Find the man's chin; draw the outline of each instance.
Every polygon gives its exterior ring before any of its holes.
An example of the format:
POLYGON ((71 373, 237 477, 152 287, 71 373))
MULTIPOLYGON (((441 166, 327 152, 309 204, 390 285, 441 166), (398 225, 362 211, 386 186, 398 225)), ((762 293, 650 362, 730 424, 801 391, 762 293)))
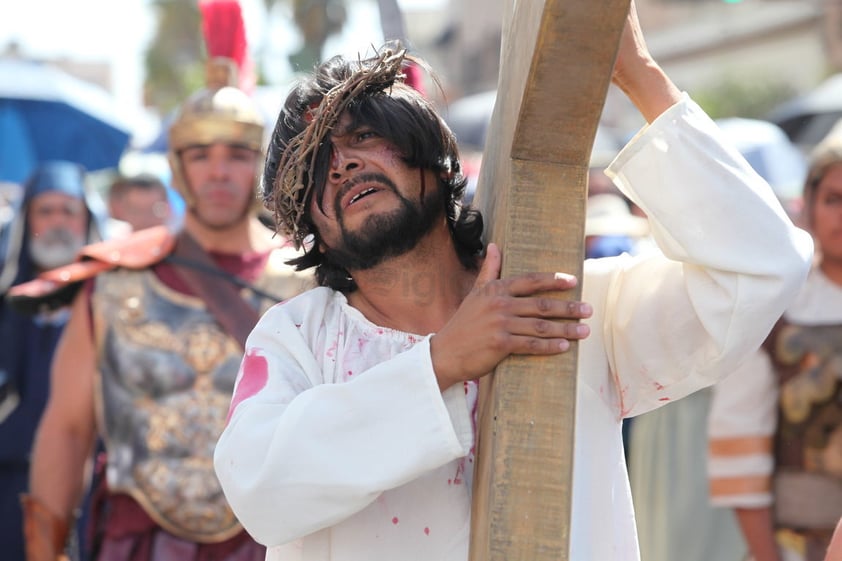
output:
POLYGON ((441 208, 433 202, 427 207, 413 206, 408 200, 393 210, 366 214, 358 226, 340 221, 342 240, 341 247, 325 252, 328 261, 348 271, 360 271, 372 269, 390 259, 399 257, 413 250, 418 244, 431 230, 437 219, 442 216, 443 210, 438 212, 430 209, 441 208))
POLYGON ((30 246, 30 257, 33 262, 38 268, 46 270, 53 269, 73 262, 82 246, 78 246, 44 247, 30 246))
POLYGON ((217 232, 222 232, 235 229, 239 227, 251 217, 251 206, 247 206, 239 215, 233 215, 229 212, 222 215, 216 213, 198 212, 194 210, 191 213, 196 222, 197 222, 205 228, 217 232))
POLYGON ((356 234, 346 235, 345 243, 341 249, 328 251, 327 256, 329 260, 340 265, 347 270, 363 271, 372 269, 390 259, 402 256, 414 249, 425 233, 424 231, 415 231, 398 228, 396 223, 391 225, 384 223, 379 224, 368 222, 356 234))

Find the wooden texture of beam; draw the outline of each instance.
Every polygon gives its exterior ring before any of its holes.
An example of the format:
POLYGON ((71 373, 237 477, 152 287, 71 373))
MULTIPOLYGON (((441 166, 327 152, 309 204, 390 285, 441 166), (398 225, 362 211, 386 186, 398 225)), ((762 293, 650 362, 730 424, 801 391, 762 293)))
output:
MULTIPOLYGON (((583 239, 589 158, 630 0, 513 0, 504 17, 501 70, 496 104, 492 117, 475 202, 486 218, 488 240, 498 243, 503 253, 503 277, 529 271, 563 271, 581 275, 584 252, 583 239)), ((482 381, 471 540, 471 561, 560 561, 569 559, 573 449, 578 351, 575 343, 570 352, 554 357, 510 357, 482 381)), ((580 299, 581 287, 560 297, 580 299)))

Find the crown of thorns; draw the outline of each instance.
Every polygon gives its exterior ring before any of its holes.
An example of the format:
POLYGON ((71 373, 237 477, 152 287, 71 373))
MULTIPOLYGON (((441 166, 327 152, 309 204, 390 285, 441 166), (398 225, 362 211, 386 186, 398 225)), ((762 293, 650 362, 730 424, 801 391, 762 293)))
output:
POLYGON ((374 58, 359 62, 358 67, 346 80, 329 90, 318 104, 308 109, 305 118, 308 123, 305 129, 291 139, 283 150, 270 197, 278 230, 291 238, 298 248, 310 232, 303 219, 314 184, 314 173, 318 152, 326 137, 334 127, 347 107, 359 96, 385 90, 393 85, 396 80, 404 80, 405 74, 401 71, 407 51, 387 49, 374 58))

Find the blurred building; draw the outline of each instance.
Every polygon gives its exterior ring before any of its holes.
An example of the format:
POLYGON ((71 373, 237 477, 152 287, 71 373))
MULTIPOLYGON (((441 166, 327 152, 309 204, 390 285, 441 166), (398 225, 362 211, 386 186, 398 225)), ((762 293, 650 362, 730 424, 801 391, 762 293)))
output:
MULTIPOLYGON (((642 24, 651 50, 677 84, 698 99, 702 91, 733 82, 767 86, 795 95, 809 91, 834 72, 842 72, 842 0, 636 0, 642 24)), ((413 50, 428 60, 439 75, 449 101, 496 88, 500 57, 502 19, 513 0, 341 0, 349 15, 363 5, 368 5, 368 15, 378 3, 396 2, 403 10, 407 38, 413 50)), ((114 92, 113 71, 107 63, 91 63, 68 60, 50 60, 50 64, 114 92)), ((640 126, 640 117, 620 93, 611 89, 603 115, 605 124, 626 131, 640 126)), ((134 146, 147 146, 156 135, 158 123, 153 127, 145 116, 132 119, 138 122, 134 146)), ((364 20, 365 33, 354 27, 357 36, 376 37, 375 20, 364 20)), ((276 84, 274 98, 282 99, 290 84, 276 84)), ((12 44, 0 56, 15 56, 16 45, 12 44)), ((260 0, 243 0, 245 4, 264 5, 260 0)), ((762 115, 740 115, 754 118, 762 115)))
MULTIPOLYGON (((834 71, 842 71, 842 2, 816 0, 637 0, 638 10, 651 52, 679 86, 692 94, 737 81, 776 88, 781 96, 788 91, 792 96, 809 90, 834 71)), ((499 62, 502 13, 509 0, 451 0, 435 3, 429 8, 405 8, 408 31, 416 48, 432 61, 454 94, 463 95, 493 89, 496 85, 499 62)), ((606 105, 605 118, 614 125, 625 128, 636 127, 636 113, 617 92, 611 92, 606 105)))
POLYGON ((737 2, 726 2, 722 0, 638 0, 641 24, 648 33, 647 42, 654 56, 680 86, 692 90, 714 82, 734 78, 768 80, 784 80, 796 90, 803 90, 816 84, 828 71, 830 53, 826 46, 827 39, 823 24, 823 12, 829 2, 805 0, 744 0, 737 2))
POLYGON ((94 84, 111 93, 114 93, 112 68, 108 62, 91 62, 75 60, 67 58, 37 59, 30 56, 22 50, 19 44, 13 41, 3 46, 0 52, 0 57, 33 60, 55 67, 77 78, 94 84))

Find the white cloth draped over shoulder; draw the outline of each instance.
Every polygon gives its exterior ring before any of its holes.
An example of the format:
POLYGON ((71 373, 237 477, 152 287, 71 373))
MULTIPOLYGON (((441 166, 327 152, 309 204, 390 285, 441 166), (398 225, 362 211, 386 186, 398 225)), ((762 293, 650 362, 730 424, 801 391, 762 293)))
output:
MULTIPOLYGON (((288 561, 467 561, 476 397, 474 382, 440 392, 432 369, 428 334, 400 333, 371 324, 338 293, 319 287, 269 310, 251 334, 233 400, 229 423, 216 447, 215 466, 227 498, 248 532, 270 548, 267 558, 288 561)), ((578 561, 639 559, 630 493, 621 440, 621 418, 645 412, 717 381, 759 345, 804 280, 813 250, 810 236, 793 226, 770 189, 735 150, 724 146, 714 123, 687 96, 641 131, 617 158, 608 171, 620 188, 649 215, 653 235, 662 251, 586 262, 582 298, 593 305, 592 335, 580 345, 574 473, 571 559, 578 561)))
MULTIPOLYGON (((775 464, 773 439, 777 430, 780 401, 780 382, 769 355, 765 349, 758 349, 733 372, 714 387, 708 430, 711 448, 707 466, 711 485, 711 501, 715 506, 737 508, 758 508, 771 506, 774 502, 772 480, 775 464), (721 485, 717 483, 729 481, 741 481, 740 485, 721 485), (736 440, 741 446, 727 445, 736 440)), ((788 323, 803 326, 837 326, 842 324, 842 288, 826 277, 819 267, 815 265, 798 295, 783 315, 788 323)), ((834 343, 834 351, 839 345, 834 343)))

